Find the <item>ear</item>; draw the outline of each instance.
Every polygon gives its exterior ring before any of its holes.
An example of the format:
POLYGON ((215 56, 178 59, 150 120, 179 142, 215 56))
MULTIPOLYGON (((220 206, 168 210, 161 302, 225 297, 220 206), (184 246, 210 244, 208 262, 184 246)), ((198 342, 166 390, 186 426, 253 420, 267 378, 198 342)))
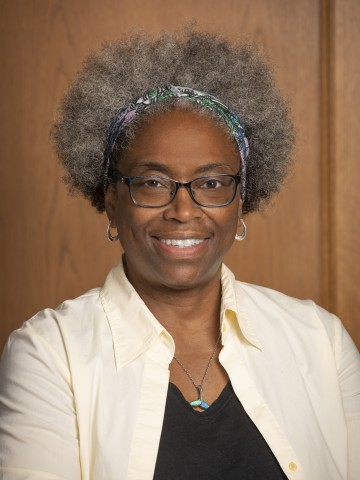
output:
POLYGON ((242 211, 243 201, 241 197, 240 196, 238 207, 238 215, 239 223, 242 216, 242 211))
POLYGON ((116 228, 116 214, 117 194, 115 189, 111 186, 109 186, 105 194, 105 210, 109 220, 112 228, 116 228))

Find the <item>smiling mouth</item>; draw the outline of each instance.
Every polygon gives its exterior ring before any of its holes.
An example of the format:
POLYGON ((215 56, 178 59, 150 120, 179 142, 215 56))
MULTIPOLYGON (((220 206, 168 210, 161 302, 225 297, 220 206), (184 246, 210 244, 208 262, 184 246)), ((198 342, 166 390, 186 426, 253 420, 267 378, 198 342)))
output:
POLYGON ((163 239, 159 238, 160 242, 165 244, 167 245, 174 246, 180 248, 187 248, 195 246, 200 244, 204 242, 206 240, 204 239, 163 239))

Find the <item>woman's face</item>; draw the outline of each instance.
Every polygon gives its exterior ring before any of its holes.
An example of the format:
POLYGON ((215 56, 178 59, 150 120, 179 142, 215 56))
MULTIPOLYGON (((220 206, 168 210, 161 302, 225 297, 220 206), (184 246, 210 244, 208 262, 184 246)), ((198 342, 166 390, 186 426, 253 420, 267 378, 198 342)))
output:
MULTIPOLYGON (((106 210, 113 227, 117 228, 120 240, 125 254, 128 278, 135 287, 147 286, 156 288, 187 289, 203 285, 219 278, 222 260, 233 243, 241 210, 241 201, 238 187, 234 202, 224 207, 207 208, 197 205, 184 187, 179 189, 174 200, 170 204, 160 208, 144 208, 134 205, 130 198, 128 188, 124 183, 118 182, 115 188, 109 188, 106 197, 106 210), (185 240, 197 239, 185 248, 169 244, 169 240, 185 240)), ((178 109, 158 115, 140 129, 130 147, 122 157, 117 168, 124 176, 147 175, 154 175, 166 177, 182 182, 186 182, 198 177, 216 174, 237 174, 240 169, 240 157, 235 143, 210 119, 193 112, 178 109)))

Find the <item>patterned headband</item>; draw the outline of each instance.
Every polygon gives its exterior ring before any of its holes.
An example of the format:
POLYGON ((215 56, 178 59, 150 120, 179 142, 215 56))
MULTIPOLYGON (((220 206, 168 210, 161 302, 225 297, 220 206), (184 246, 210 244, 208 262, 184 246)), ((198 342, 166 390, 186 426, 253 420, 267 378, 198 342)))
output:
POLYGON ((173 97, 189 100, 201 105, 213 112, 224 121, 231 131, 235 139, 239 149, 241 160, 241 192, 243 200, 245 196, 246 168, 246 164, 249 154, 249 146, 244 129, 237 114, 212 95, 186 87, 182 87, 170 85, 169 86, 156 88, 147 93, 121 110, 114 118, 111 124, 105 154, 104 181, 104 191, 108 186, 108 177, 109 173, 111 156, 121 130, 131 123, 135 119, 137 115, 143 113, 151 105, 163 100, 173 97))

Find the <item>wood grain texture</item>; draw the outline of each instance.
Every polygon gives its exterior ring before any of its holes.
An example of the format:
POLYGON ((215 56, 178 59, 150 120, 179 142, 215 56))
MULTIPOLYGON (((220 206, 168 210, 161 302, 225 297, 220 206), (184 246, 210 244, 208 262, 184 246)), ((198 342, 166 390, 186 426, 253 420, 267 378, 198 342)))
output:
POLYGON ((309 297, 327 307, 321 251, 329 240, 322 237, 321 154, 320 56, 320 1, 254 0, 193 1, 155 0, 148 2, 137 0, 75 0, 14 0, 2 4, 0 51, 2 70, 0 93, 4 119, 1 131, 1 175, 0 238, 2 255, 0 276, 2 317, 0 327, 0 348, 10 332, 37 311, 47 306, 53 307, 66 298, 74 297, 88 289, 102 284, 108 270, 119 259, 119 249, 105 240, 106 217, 96 214, 84 200, 69 197, 64 186, 58 181, 61 174, 49 141, 49 130, 57 103, 74 76, 86 54, 105 40, 114 39, 134 29, 156 32, 165 29, 172 31, 187 22, 196 20, 200 28, 222 33, 234 39, 240 35, 251 38, 262 45, 277 66, 276 76, 282 90, 290 97, 297 131, 296 163, 286 188, 267 211, 247 218, 249 234, 245 242, 235 245, 227 258, 227 262, 239 279, 265 285, 299 297, 309 297))
POLYGON ((360 224, 359 219, 360 191, 359 187, 360 175, 360 146, 359 142, 360 122, 360 97, 359 93, 360 75, 360 57, 359 53, 360 39, 360 3, 356 0, 335 0, 333 4, 331 47, 331 94, 332 98, 330 116, 331 133, 330 146, 333 153, 331 173, 331 189, 332 193, 331 204, 332 215, 331 232, 332 248, 331 309, 340 316, 360 348, 360 322, 359 318, 360 304, 359 286, 360 282, 360 224))

